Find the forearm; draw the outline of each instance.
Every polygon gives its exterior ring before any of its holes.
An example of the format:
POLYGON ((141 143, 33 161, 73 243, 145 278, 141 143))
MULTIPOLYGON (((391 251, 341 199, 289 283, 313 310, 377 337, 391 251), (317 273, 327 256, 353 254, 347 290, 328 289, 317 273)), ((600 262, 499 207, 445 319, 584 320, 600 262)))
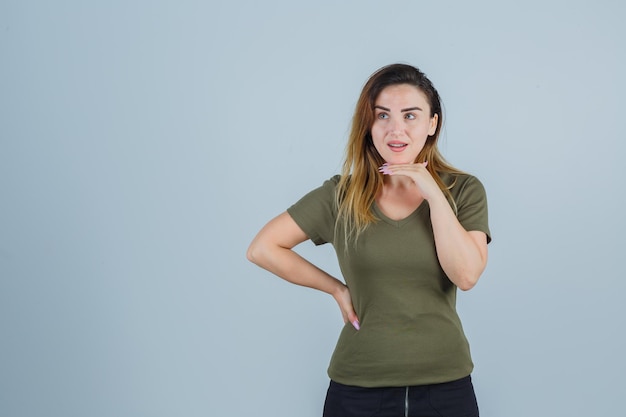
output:
POLYGON ((248 259, 257 265, 282 278, 294 284, 319 290, 336 297, 338 293, 344 289, 345 285, 340 281, 308 261, 291 249, 277 246, 256 245, 252 244, 248 252, 248 259))
POLYGON ((433 231, 438 259, 442 268, 451 281, 462 290, 469 290, 476 284, 486 265, 487 258, 486 249, 482 250, 470 233, 464 229, 456 217, 454 212, 443 194, 429 200, 433 231))

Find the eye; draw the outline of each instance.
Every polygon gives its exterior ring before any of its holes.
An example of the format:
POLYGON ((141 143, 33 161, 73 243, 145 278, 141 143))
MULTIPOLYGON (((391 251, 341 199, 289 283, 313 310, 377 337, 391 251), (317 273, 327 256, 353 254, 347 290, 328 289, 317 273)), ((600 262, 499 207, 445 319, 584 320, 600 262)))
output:
POLYGON ((381 112, 382 113, 378 113, 377 118, 380 119, 388 119, 389 117, 387 113, 381 112))
POLYGON ((406 115, 405 113, 405 119, 413 120, 417 118, 416 117, 415 114, 411 113, 407 113, 406 115))

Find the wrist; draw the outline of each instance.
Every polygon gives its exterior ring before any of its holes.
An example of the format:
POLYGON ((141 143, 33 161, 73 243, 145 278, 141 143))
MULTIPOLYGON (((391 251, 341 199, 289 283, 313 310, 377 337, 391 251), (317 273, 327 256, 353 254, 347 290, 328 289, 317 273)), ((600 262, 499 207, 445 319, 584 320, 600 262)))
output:
POLYGON ((447 200, 443 192, 438 188, 437 189, 437 190, 431 194, 425 197, 425 198, 428 202, 428 204, 432 206, 436 206, 442 204, 447 204, 447 200))
POLYGON ((345 284, 338 280, 336 280, 336 283, 330 292, 330 295, 336 300, 337 300, 341 299, 343 294, 348 290, 347 286, 345 284))

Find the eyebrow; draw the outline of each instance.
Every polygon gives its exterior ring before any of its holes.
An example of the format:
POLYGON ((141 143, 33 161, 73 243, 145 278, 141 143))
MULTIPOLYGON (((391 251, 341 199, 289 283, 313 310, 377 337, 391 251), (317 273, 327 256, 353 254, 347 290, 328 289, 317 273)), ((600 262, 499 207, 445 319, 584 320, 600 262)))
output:
MULTIPOLYGON (((415 106, 416 107, 404 108, 406 109, 401 109, 401 112, 413 111, 414 110, 421 111, 423 110, 419 107, 415 106)), ((390 109, 379 105, 375 105, 374 108, 377 108, 386 111, 390 111, 390 109)))

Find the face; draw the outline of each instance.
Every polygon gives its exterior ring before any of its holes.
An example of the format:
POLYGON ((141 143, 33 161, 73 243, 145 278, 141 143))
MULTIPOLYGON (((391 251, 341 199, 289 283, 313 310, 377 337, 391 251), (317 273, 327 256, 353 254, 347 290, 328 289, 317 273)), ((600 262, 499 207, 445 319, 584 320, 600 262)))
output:
POLYGON ((419 153, 422 149, 428 136, 435 134, 438 118, 437 114, 430 118, 430 106, 424 94, 414 86, 406 84, 387 86, 375 100, 375 118, 371 130, 374 146, 385 161, 390 164, 403 164, 414 163, 419 153))

